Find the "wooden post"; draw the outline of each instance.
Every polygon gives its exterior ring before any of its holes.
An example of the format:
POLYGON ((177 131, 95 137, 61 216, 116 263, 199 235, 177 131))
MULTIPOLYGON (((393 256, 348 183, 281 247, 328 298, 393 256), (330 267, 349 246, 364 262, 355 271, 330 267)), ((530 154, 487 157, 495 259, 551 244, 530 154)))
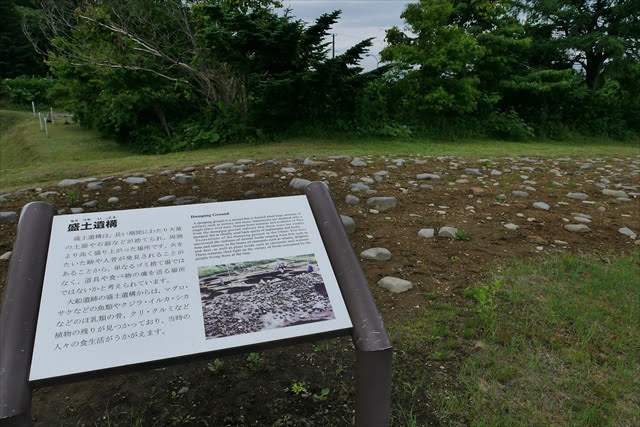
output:
POLYGON ((49 138, 48 128, 47 123, 46 116, 44 120, 44 126, 47 139, 48 138, 49 138))
POLYGON ((42 115, 41 112, 38 112, 38 115, 40 127, 40 131, 44 130, 43 129, 42 115))
POLYGON ((53 111, 52 107, 51 109, 50 107, 50 113, 52 125, 54 124, 53 111))
POLYGON ((35 105, 33 100, 32 103, 31 103, 32 105, 33 115, 34 119, 36 116, 35 105))

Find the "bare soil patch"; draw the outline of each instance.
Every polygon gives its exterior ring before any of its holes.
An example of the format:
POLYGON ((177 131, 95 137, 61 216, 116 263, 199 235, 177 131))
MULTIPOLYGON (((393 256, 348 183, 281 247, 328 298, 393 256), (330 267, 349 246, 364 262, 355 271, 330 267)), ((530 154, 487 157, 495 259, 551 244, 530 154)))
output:
MULTIPOLYGON (((289 186, 292 177, 327 181, 339 212, 354 218, 358 229, 350 237, 355 254, 373 247, 387 248, 393 254, 389 261, 362 260, 362 266, 386 324, 393 326, 420 319, 426 307, 433 302, 453 304, 461 309, 451 322, 461 324, 471 303, 460 295, 471 284, 481 280, 488 267, 500 268, 514 258, 537 258, 556 251, 596 254, 627 253, 638 247, 638 242, 618 232, 624 226, 640 234, 640 198, 630 196, 627 202, 602 194, 602 186, 635 194, 640 183, 640 157, 620 159, 539 159, 507 158, 470 160, 413 156, 402 162, 382 157, 365 158, 367 167, 352 167, 349 159, 317 159, 327 163, 304 166, 301 159, 289 159, 261 165, 259 160, 240 173, 218 173, 211 167, 196 167, 194 184, 178 184, 171 174, 150 174, 145 184, 127 185, 121 176, 103 180, 102 190, 87 190, 87 184, 18 191, 0 205, 0 211, 19 211, 25 203, 39 199, 69 213, 69 202, 98 200, 97 206, 84 211, 127 209, 162 206, 158 199, 170 195, 225 201, 256 197, 274 197, 301 194, 289 186), (397 295, 375 285, 385 275, 412 281, 414 289, 397 295), (374 196, 396 196, 397 207, 382 213, 372 213, 365 200, 374 196), (591 216, 590 233, 581 234, 564 230, 563 225, 576 222, 575 212, 591 216), (454 226, 470 237, 469 241, 436 236, 441 226, 454 226), (350 186, 364 176, 375 180, 368 186, 377 193, 351 192, 350 186), (421 228, 435 228, 436 238, 424 238, 417 236, 421 228), (573 191, 588 194, 587 202, 565 196, 573 191), (439 174, 440 180, 416 180, 417 174, 439 174), (344 201, 349 193, 361 199, 353 206, 344 201), (382 182, 373 179, 375 171, 388 171, 382 182), (533 208, 534 201, 549 204, 549 211, 533 208), (517 190, 529 192, 529 197, 521 198, 510 194, 517 190), (51 190, 60 193, 41 198, 38 194, 51 190), (508 222, 520 226, 514 232, 504 227, 508 222), (283 166, 297 169, 293 174, 279 171, 283 166), (464 168, 476 168, 482 176, 476 176, 464 168), (110 197, 120 198, 116 204, 106 203, 110 197), (321 171, 335 171, 336 177, 329 177, 321 171), (433 189, 421 188, 421 184, 433 185, 433 189), (502 172, 491 176, 491 170, 502 172)), ((240 355, 220 357, 222 364, 203 361, 35 390, 32 412, 39 425, 164 425, 179 424, 208 425, 340 425, 352 423, 354 391, 353 370, 354 357, 348 337, 317 343, 271 350, 256 356, 240 355), (326 399, 312 397, 326 387, 331 390, 326 399), (293 391, 293 385, 303 383, 307 393, 293 391)), ((434 372, 413 408, 421 423, 464 423, 469 420, 441 420, 429 397, 433 390, 458 389, 454 376, 460 360, 474 348, 474 342, 459 335, 455 355, 435 361, 426 353, 421 371, 434 372)), ((15 238, 16 223, 0 224, 0 254, 11 250, 15 238)), ((400 384, 394 383, 394 420, 402 424, 402 408, 409 404, 400 384)), ((414 368, 396 363, 397 376, 403 378, 414 368)), ((0 282, 4 285, 9 263, 0 260, 0 282)), ((395 362, 406 360, 400 354, 395 362)))

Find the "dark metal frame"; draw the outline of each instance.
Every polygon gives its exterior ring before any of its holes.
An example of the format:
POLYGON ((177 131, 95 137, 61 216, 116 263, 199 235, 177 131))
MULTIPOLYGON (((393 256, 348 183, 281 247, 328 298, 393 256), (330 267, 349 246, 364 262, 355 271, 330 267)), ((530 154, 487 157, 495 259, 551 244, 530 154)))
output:
MULTIPOLYGON (((52 222, 56 212, 50 204, 34 202, 24 206, 21 213, 0 314, 0 426, 32 426, 31 403, 33 383, 28 381, 52 222)), ((328 189, 324 183, 315 182, 308 185, 304 189, 339 285, 353 325, 350 331, 356 352, 356 426, 388 426, 390 413, 392 347, 364 274, 354 253, 328 189)), ((262 349, 344 335, 344 331, 331 332, 226 350, 210 352, 153 362, 145 363, 40 381, 35 385, 51 385, 101 376, 106 373, 121 372, 161 366, 254 349, 262 349)))

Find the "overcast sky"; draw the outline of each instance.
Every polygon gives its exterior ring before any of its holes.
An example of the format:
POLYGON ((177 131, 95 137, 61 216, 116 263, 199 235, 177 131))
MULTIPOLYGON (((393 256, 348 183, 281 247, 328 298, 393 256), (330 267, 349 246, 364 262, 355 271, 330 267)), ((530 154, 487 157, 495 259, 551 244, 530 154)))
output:
POLYGON ((384 45, 385 30, 393 26, 403 27, 403 22, 400 15, 408 2, 417 0, 353 0, 349 1, 337 0, 283 0, 283 6, 291 8, 293 16, 311 23, 321 15, 338 9, 342 10, 342 14, 338 22, 333 28, 331 32, 336 34, 336 56, 350 47, 362 40, 371 37, 375 37, 372 48, 370 52, 372 56, 364 58, 361 64, 365 69, 373 69, 376 65, 376 56, 379 60, 379 52, 384 45))

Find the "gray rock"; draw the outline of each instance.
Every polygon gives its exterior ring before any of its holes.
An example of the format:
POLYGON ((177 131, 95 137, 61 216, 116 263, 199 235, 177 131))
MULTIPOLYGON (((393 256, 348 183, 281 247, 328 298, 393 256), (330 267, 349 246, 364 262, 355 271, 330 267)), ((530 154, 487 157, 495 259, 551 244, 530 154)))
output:
POLYGON ((608 196, 618 198, 622 197, 627 198, 628 196, 626 192, 621 190, 603 189, 601 194, 608 196))
POLYGON ((119 202, 119 198, 115 197, 110 197, 107 201, 108 203, 113 204, 117 203, 119 202))
POLYGON ((199 197, 193 196, 183 196, 175 199, 173 202, 174 205, 180 205, 191 204, 197 201, 199 197))
POLYGON ((318 166, 326 164, 326 162, 321 161, 317 161, 313 160, 310 158, 305 158, 304 162, 303 160, 303 165, 306 166, 318 166))
POLYGON ((363 182, 358 182, 356 183, 350 184, 350 190, 355 192, 364 191, 370 190, 370 187, 366 184, 363 182))
POLYGON ((492 171, 491 169, 490 175, 495 176, 501 176, 502 174, 503 173, 495 169, 493 169, 492 171))
POLYGON ((354 205, 359 203, 360 201, 360 199, 350 194, 345 197, 345 202, 350 205, 354 205))
POLYGON ((423 228, 418 232, 418 236, 420 237, 427 238, 433 238, 434 236, 435 230, 431 228, 423 228))
POLYGON ((483 175, 481 171, 477 168, 465 168, 464 171, 467 174, 477 176, 481 176, 483 175))
POLYGON ((170 175, 176 172, 175 171, 174 169, 167 169, 160 172, 160 175, 170 175))
POLYGON ((101 190, 103 187, 102 182, 98 181, 94 182, 91 182, 87 184, 87 189, 90 190, 94 191, 101 190))
POLYGON ((630 238, 635 240, 637 236, 636 233, 627 227, 623 227, 618 229, 618 232, 625 235, 630 237, 630 238))
POLYGON ((196 170, 196 168, 194 167, 185 167, 182 171, 186 173, 192 172, 196 170))
POLYGON ((294 173, 298 171, 295 168, 291 167, 284 167, 280 169, 281 173, 294 173))
POLYGON ((574 216, 574 220, 578 222, 587 224, 591 223, 591 219, 585 217, 579 216, 574 216))
POLYGON ((416 177, 417 180, 437 180, 441 179, 439 175, 435 174, 425 173, 421 174, 417 174, 416 177))
POLYGON ((420 188, 425 189, 433 190, 434 189, 433 185, 427 184, 422 184, 421 183, 420 188))
POLYGON ((591 230, 587 225, 583 224, 565 224, 564 229, 571 232, 582 233, 587 233, 591 231, 591 230))
POLYGON ((519 197, 524 198, 529 197, 529 193, 522 191, 512 191, 512 196, 517 197, 519 197))
POLYGON ((236 162, 236 164, 243 165, 247 165, 255 163, 255 161, 250 159, 238 159, 236 162))
POLYGON ((257 191, 253 190, 249 190, 245 192, 244 195, 245 198, 256 198, 258 195, 257 191))
POLYGON ((64 179, 58 183, 59 188, 60 187, 64 187, 76 185, 80 183, 81 183, 81 181, 76 179, 64 179))
POLYGON ((519 229, 519 226, 515 224, 511 223, 508 223, 503 225, 506 229, 513 231, 519 229))
POLYGON ((125 179, 124 178, 124 182, 128 184, 132 184, 134 185, 146 183, 147 179, 143 177, 129 177, 125 179))
POLYGON ((79 207, 71 207, 70 210, 72 214, 76 214, 83 213, 84 211, 84 209, 79 207))
POLYGON ((83 204, 84 207, 90 208, 94 208, 98 205, 98 201, 96 200, 92 200, 83 204))
POLYGON ((445 227, 441 227, 438 233, 439 238, 440 237, 445 237, 455 239, 458 231, 458 229, 454 227, 443 226, 445 227))
POLYGON ((180 184, 190 184, 194 183, 194 178, 192 175, 178 174, 175 177, 175 182, 179 183, 180 184))
POLYGON ((397 203, 397 199, 394 197, 372 197, 367 200, 367 204, 372 208, 377 210, 380 212, 384 212, 396 207, 397 203))
POLYGON ((214 166, 213 168, 216 172, 221 171, 226 171, 231 169, 234 165, 233 163, 225 163, 214 166))
POLYGON ((584 200, 588 199, 589 196, 587 194, 583 193, 577 193, 571 192, 566 195, 566 197, 579 200, 584 200))
POLYGON ((200 203, 216 203, 217 201, 216 199, 208 198, 202 198, 200 201, 200 203))
POLYGON ((300 190, 304 189, 305 186, 311 183, 311 181, 306 179, 298 178, 294 178, 290 181, 289 186, 295 189, 300 190))
POLYGON ((533 207, 539 209, 547 211, 550 209, 550 206, 547 204, 543 202, 534 202, 533 205, 533 207))
POLYGON ((350 164, 355 167, 364 167, 368 166, 367 162, 366 162, 360 158, 357 157, 353 159, 350 164))
POLYGON ((12 252, 13 251, 9 251, 0 256, 0 261, 6 261, 10 260, 12 252))
POLYGON ((18 217, 17 213, 15 212, 0 212, 0 223, 12 223, 17 221, 18 217))
POLYGON ((176 196, 174 195, 169 195, 161 197, 157 201, 160 203, 168 203, 172 202, 176 200, 176 196))
POLYGON ((110 189, 113 191, 120 191, 122 189, 121 186, 115 186, 110 189))
POLYGON ((378 285, 395 293, 400 293, 405 292, 413 288, 413 284, 409 281, 389 276, 383 278, 377 282, 378 285))
POLYGON ((59 195, 59 193, 54 191, 46 191, 48 192, 43 192, 39 194, 39 197, 43 198, 47 198, 51 196, 55 196, 59 195))
POLYGON ((375 247, 377 248, 371 248, 364 251, 360 253, 360 257, 364 259, 372 260, 385 261, 391 259, 391 252, 385 248, 375 247))
POLYGON ((554 243, 560 246, 567 246, 568 244, 568 242, 560 240, 554 240, 554 243))
POLYGON ((348 216, 344 215, 340 215, 343 226, 347 234, 353 234, 356 230, 356 224, 354 219, 348 216))

